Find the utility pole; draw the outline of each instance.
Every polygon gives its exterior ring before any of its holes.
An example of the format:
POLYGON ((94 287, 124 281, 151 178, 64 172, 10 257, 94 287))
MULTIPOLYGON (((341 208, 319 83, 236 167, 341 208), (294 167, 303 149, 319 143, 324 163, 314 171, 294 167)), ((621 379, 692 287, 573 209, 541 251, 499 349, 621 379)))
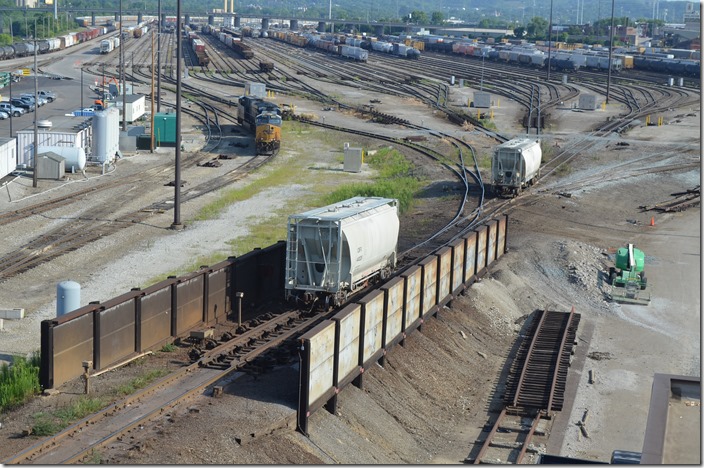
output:
MULTIPOLYGON (((155 36, 153 28, 151 31, 152 43, 152 53, 151 57, 152 61, 151 72, 152 70, 151 83, 151 94, 150 92, 151 100, 151 121, 150 125, 151 131, 150 150, 153 154, 154 150, 154 130, 155 108, 154 85, 154 56, 155 52, 154 43, 154 38, 155 36)), ((160 16, 159 19, 160 22, 160 16)))
POLYGON ((34 136, 33 159, 33 186, 34 188, 38 187, 38 106, 38 74, 36 28, 36 19, 35 17, 34 52, 34 74, 35 78, 34 83, 35 106, 34 125, 34 136))
POLYGON ((610 89, 611 82, 612 64, 613 37, 614 25, 614 12, 615 0, 612 0, 611 19, 611 25, 609 35, 609 46, 608 65, 607 86, 605 103, 609 105, 610 89))
POLYGON ((119 81, 121 86, 122 94, 122 106, 123 110, 122 127, 122 131, 125 132, 126 130, 126 103, 124 67, 124 56, 123 47, 124 39, 122 36, 123 27, 122 6, 122 0, 119 1, 119 2, 120 38, 120 48, 119 53, 120 57, 119 61, 120 65, 119 81))
POLYGON ((182 78, 181 65, 182 53, 181 42, 182 44, 181 31, 182 26, 181 19, 181 0, 177 0, 176 36, 177 44, 177 57, 176 72, 177 76, 176 97, 176 117, 175 121, 176 127, 175 169, 175 186, 174 209, 174 220, 171 226, 172 229, 179 230, 183 228, 180 219, 180 187, 181 183, 180 164, 181 142, 181 94, 182 78))
POLYGON ((161 54, 160 56, 161 49, 160 42, 162 25, 161 14, 161 0, 158 0, 158 21, 157 32, 158 30, 157 39, 157 99, 156 108, 157 112, 160 112, 160 105, 161 101, 160 97, 161 83, 161 54))
POLYGON ((550 82, 551 60, 551 50, 552 46, 551 42, 552 36, 552 27, 553 5, 553 0, 551 0, 550 5, 549 25, 548 28, 548 56, 547 77, 547 81, 550 82))

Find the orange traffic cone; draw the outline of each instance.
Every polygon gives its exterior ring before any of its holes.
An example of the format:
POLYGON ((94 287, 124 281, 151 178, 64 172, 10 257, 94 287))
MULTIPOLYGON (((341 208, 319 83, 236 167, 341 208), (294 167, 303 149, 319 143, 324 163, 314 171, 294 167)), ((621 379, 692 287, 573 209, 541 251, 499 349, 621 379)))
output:
POLYGON ((655 226, 654 215, 652 218, 651 216, 650 226, 655 226))

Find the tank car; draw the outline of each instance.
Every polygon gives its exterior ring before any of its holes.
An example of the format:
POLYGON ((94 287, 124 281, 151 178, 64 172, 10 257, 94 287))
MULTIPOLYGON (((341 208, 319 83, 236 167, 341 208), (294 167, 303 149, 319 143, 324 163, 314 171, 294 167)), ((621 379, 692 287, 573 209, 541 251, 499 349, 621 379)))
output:
POLYGON ((318 302, 326 306, 337 306, 344 302, 348 295, 364 287, 374 280, 387 278, 396 266, 399 223, 397 200, 377 197, 355 197, 350 199, 289 217, 288 224, 285 291, 288 299, 296 298, 306 303, 318 302))
POLYGON ((516 196, 525 188, 533 183, 540 173, 540 167, 542 156, 542 150, 538 141, 526 138, 517 138, 504 143, 495 148, 492 157, 491 171, 492 191, 499 196, 511 195, 516 196))

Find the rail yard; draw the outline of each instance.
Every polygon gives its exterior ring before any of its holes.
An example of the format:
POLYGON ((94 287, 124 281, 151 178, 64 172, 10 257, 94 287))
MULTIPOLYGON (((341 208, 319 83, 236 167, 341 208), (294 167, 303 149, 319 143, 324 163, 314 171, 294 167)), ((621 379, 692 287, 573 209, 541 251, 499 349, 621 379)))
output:
MULTIPOLYGON (((0 254, 3 306, 25 308, 29 315, 20 322, 6 321, 0 335, 0 353, 27 353, 39 348, 40 321, 54 317, 55 283, 70 278, 83 284, 83 304, 135 294, 178 274, 186 284, 206 265, 214 279, 221 261, 286 239, 287 216, 316 208, 310 201, 344 183, 370 181, 376 174, 367 166, 358 174, 341 171, 342 142, 374 152, 392 145, 411 162, 425 185, 415 205, 399 216, 398 267, 408 285, 415 264, 429 271, 432 257, 438 262, 438 279, 449 251, 471 259, 468 232, 505 240, 506 250, 495 247, 482 272, 461 272, 467 284, 448 287, 451 292, 395 338, 348 382, 337 384, 325 405, 301 420, 300 382, 306 362, 301 347, 328 323, 342 323, 347 315, 337 310, 297 309, 277 298, 270 302, 246 294, 215 315, 199 339, 185 332, 169 352, 162 342, 115 369, 105 369, 91 377, 92 394, 107 406, 51 440, 31 433, 37 419, 82 397, 80 373, 23 407, 0 417, 0 458, 6 462, 209 463, 534 463, 539 452, 607 462, 613 450, 641 451, 654 373, 699 376, 698 287, 699 242, 697 193, 700 176, 700 89, 690 81, 686 87, 667 86, 654 74, 615 76, 608 107, 579 112, 572 105, 582 93, 605 97, 605 74, 584 70, 547 83, 544 71, 426 51, 417 61, 370 52, 364 64, 267 38, 240 37, 250 56, 210 34, 199 34, 198 50, 183 47, 189 71, 184 86, 184 231, 169 230, 173 204, 173 152, 166 148, 122 157, 107 174, 72 175, 68 183, 44 185, 37 191, 22 176, 6 186, 8 197, 1 200, 0 227, 7 242, 0 254), (529 137, 544 142, 541 169, 517 197, 490 194, 491 156, 496 146, 526 133, 526 123, 543 121, 546 126, 529 137), (607 300, 609 264, 616 249, 633 242, 649 254, 648 277, 653 299, 649 306, 616 305, 607 300), (258 155, 257 133, 238 124, 238 103, 247 82, 266 83, 270 101, 289 113, 281 125, 280 144, 258 155), (531 353, 526 341, 545 333, 543 353, 557 352, 554 362, 530 374, 531 353), (156 385, 123 397, 117 390, 137 377, 156 370, 171 371, 156 385), (201 210, 228 190, 257 187, 249 196, 238 195, 210 219, 201 210), (520 441, 496 442, 497 437, 535 417, 536 423, 520 441), (477 89, 491 93, 491 108, 468 106, 477 89), (539 402, 522 400, 521 382, 539 382, 548 387, 526 392, 539 402), (657 209, 682 199, 688 193, 682 211, 657 209), (566 325, 543 332, 544 317, 566 325), (667 125, 647 125, 648 120, 661 117, 667 125), (450 77, 463 80, 464 88, 451 85, 450 77)), ((147 91, 151 77, 151 36, 143 33, 126 39, 129 79, 147 91)), ((162 34, 162 107, 174 106, 175 37, 162 34)), ((100 54, 100 37, 81 59, 87 72, 97 77, 115 74, 117 54, 100 54)), ((75 57, 54 55, 41 66, 46 73, 65 76, 75 57)), ((261 286, 262 297, 282 284, 261 286)))

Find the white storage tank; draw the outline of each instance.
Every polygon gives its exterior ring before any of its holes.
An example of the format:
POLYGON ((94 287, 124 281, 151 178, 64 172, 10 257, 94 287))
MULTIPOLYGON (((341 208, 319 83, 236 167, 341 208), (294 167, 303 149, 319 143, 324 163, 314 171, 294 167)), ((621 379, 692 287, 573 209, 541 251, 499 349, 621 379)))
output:
POLYGON ((57 284, 57 317, 62 316, 79 308, 80 306, 80 292, 81 288, 79 283, 72 281, 63 281, 57 284))
POLYGON ((94 159, 101 164, 107 162, 114 160, 115 156, 119 151, 120 121, 119 112, 118 108, 113 107, 106 110, 96 112, 93 119, 93 149, 92 154, 94 159))
POLYGON ((492 156, 491 182, 493 191, 500 195, 518 195, 522 189, 534 183, 535 179, 539 176, 542 157, 542 152, 539 141, 527 138, 517 138, 504 143, 496 147, 492 156))
POLYGON ((84 169, 86 162, 86 158, 85 149, 78 147, 50 146, 39 146, 38 151, 38 156, 47 153, 53 153, 64 158, 65 160, 65 172, 76 172, 81 171, 84 169))
POLYGON ((297 296, 308 301, 320 296, 336 305, 342 302, 349 293, 364 285, 369 280, 376 277, 386 278, 396 265, 397 246, 399 230, 398 200, 378 197, 356 197, 289 217, 288 227, 285 289, 288 297, 297 296))

